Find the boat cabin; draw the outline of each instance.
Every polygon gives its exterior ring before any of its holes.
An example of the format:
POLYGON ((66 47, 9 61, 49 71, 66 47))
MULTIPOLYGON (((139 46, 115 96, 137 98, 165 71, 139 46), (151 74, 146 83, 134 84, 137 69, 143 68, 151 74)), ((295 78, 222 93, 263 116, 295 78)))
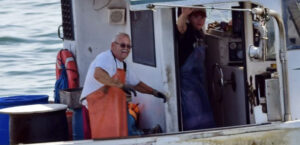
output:
MULTIPOLYGON (((300 109, 297 104, 300 100, 298 96, 300 93, 298 87, 300 82, 298 57, 299 51, 295 50, 287 51, 285 39, 285 23, 290 23, 297 32, 291 41, 299 45, 299 23, 294 23, 286 20, 282 21, 282 16, 287 14, 293 19, 295 13, 286 13, 281 0, 203 0, 199 1, 192 0, 61 0, 63 22, 62 27, 64 48, 71 50, 75 56, 80 76, 80 86, 83 86, 89 65, 98 54, 109 49, 113 38, 118 32, 124 32, 130 35, 133 47, 126 61, 134 70, 139 79, 154 88, 166 94, 168 98, 167 104, 150 95, 138 93, 137 97, 133 97, 132 101, 139 104, 140 111, 139 128, 148 129, 160 124, 163 133, 176 133, 184 131, 182 111, 180 77, 178 37, 176 31, 176 22, 181 12, 181 7, 196 7, 206 9, 206 22, 204 27, 206 39, 206 53, 205 66, 207 91, 215 122, 215 127, 208 130, 226 127, 243 127, 256 124, 262 125, 277 122, 296 120, 300 117, 300 109)), ((294 1, 300 6, 299 2, 294 1)))

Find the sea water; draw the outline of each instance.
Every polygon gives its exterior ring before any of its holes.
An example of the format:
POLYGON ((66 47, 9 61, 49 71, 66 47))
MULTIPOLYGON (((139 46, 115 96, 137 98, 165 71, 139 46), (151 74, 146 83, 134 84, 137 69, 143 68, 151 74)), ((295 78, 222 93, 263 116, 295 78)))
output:
POLYGON ((57 32, 58 26, 62 23, 61 16, 61 8, 59 0, 0 0, 0 97, 19 95, 46 94, 53 100, 53 93, 55 81, 55 72, 56 54, 62 47, 62 40, 57 37, 57 32))

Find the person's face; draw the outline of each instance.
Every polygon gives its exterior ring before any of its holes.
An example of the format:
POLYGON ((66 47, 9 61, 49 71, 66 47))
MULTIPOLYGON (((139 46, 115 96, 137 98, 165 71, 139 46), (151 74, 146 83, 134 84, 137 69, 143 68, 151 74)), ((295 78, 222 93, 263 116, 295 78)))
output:
POLYGON ((129 55, 131 47, 131 43, 129 38, 124 36, 120 37, 119 38, 117 41, 113 42, 112 43, 112 51, 114 55, 118 60, 122 61, 129 55))
POLYGON ((205 23, 205 21, 206 17, 202 15, 202 14, 198 12, 199 13, 192 13, 190 17, 189 16, 189 20, 192 26, 197 30, 201 30, 205 23))

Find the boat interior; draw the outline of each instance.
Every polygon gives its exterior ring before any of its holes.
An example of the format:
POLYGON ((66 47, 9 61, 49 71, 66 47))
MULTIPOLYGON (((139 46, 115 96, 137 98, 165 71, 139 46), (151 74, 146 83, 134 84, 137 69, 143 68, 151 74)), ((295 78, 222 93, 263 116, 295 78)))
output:
MULTIPOLYGON (((211 104, 216 125, 216 127, 244 126, 245 125, 266 123, 270 121, 281 121, 281 115, 280 108, 274 107, 280 104, 279 100, 273 98, 280 98, 279 94, 279 81, 276 77, 277 71, 276 67, 275 44, 275 25, 272 19, 265 22, 259 18, 255 19, 254 17, 245 15, 243 11, 235 11, 230 9, 245 8, 245 3, 223 3, 221 4, 208 4, 203 6, 209 8, 214 7, 228 9, 226 10, 220 10, 206 9, 207 15, 205 28, 207 45, 206 52, 206 66, 207 90, 209 99, 211 104), (261 56, 250 57, 248 53, 246 43, 251 43, 247 41, 252 41, 254 47, 261 48, 268 45, 261 56), (245 19, 249 19, 251 26, 245 25, 245 19), (269 37, 266 42, 261 38, 265 36, 269 37), (245 32, 245 30, 249 26, 252 30, 245 32), (269 106, 269 121, 267 118, 268 108, 269 106), (254 113, 260 117, 255 119, 254 113), (273 99, 267 101, 267 97, 273 99)), ((140 30, 143 34, 144 28, 155 29, 150 25, 154 23, 146 17, 155 13, 151 9, 144 11, 134 11, 130 12, 131 20, 131 35, 133 39, 133 45, 141 47, 146 43, 152 45, 154 41, 150 35, 145 41, 135 39, 139 34, 135 33, 140 30), (137 14, 140 21, 134 21, 137 14)), ((180 78, 178 75, 179 71, 178 58, 178 39, 174 34, 174 42, 176 69, 177 91, 177 95, 180 96, 180 78)), ((180 114, 182 109, 181 101, 182 97, 177 97, 179 130, 183 130, 182 120, 184 120, 180 114)), ((180 8, 172 8, 173 19, 172 22, 173 28, 176 28, 176 21, 180 13, 180 8)), ((252 8, 257 7, 257 5, 252 4, 247 7, 252 8)), ((135 55, 135 51, 133 47, 133 58, 135 55)))

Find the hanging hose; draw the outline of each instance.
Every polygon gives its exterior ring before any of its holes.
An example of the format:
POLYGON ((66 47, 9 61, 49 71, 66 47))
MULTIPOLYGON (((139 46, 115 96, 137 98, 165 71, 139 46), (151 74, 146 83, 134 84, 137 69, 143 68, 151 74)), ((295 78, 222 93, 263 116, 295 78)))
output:
MULTIPOLYGON (((112 0, 108 0, 107 3, 102 6, 98 8, 94 8, 95 4, 96 4, 96 0, 93 0, 93 8, 96 12, 97 11, 101 10, 106 7, 110 4, 112 0)), ((101 1, 102 1, 103 0, 101 0, 101 1)))

